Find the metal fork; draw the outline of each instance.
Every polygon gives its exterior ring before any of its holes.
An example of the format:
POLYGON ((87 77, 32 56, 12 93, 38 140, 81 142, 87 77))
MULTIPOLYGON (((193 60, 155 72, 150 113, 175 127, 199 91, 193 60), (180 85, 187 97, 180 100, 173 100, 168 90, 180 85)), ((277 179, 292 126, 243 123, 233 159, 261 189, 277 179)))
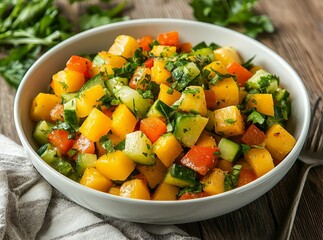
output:
POLYGON ((285 222, 282 228, 278 237, 279 240, 288 240, 290 237, 297 210, 302 193, 310 168, 321 166, 323 165, 323 107, 319 106, 322 99, 319 97, 316 101, 312 110, 311 121, 308 135, 305 143, 300 155, 298 159, 303 162, 303 164, 300 175, 301 179, 299 183, 298 187, 295 193, 294 199, 291 206, 285 222))

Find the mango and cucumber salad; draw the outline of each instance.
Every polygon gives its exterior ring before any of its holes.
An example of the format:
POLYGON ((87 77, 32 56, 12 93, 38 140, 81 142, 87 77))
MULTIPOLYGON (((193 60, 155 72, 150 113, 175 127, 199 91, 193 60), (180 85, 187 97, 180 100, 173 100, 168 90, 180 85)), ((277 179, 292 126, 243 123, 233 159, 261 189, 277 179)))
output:
POLYGON ((127 35, 119 35, 110 47, 90 56, 72 55, 66 62, 66 66, 51 77, 50 92, 40 93, 33 99, 30 111, 31 118, 36 122, 33 137, 39 144, 38 153, 43 160, 63 175, 92 189, 123 197, 150 200, 180 200, 211 196, 242 186, 257 179, 271 170, 285 158, 296 142, 294 137, 286 130, 285 125, 291 115, 290 93, 281 86, 279 77, 258 66, 253 64, 253 57, 245 62, 234 47, 202 42, 193 47, 191 43, 181 41, 178 32, 174 31, 137 39, 127 35))

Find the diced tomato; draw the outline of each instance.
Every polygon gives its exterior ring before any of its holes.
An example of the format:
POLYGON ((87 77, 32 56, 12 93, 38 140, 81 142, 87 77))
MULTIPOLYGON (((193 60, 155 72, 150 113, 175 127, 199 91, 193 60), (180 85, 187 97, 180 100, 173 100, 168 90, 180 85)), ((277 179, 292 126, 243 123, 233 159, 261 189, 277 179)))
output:
POLYGON ((257 177, 255 173, 252 169, 247 169, 242 167, 240 171, 240 176, 239 174, 238 182, 237 186, 239 187, 251 182, 255 180, 257 177))
POLYGON ((233 62, 227 66, 227 70, 229 74, 233 74, 236 75, 237 79, 237 81, 240 87, 244 87, 245 83, 248 79, 252 77, 253 74, 241 65, 240 64, 236 62, 233 62))
POLYGON ((87 79, 90 78, 90 74, 89 71, 91 68, 92 64, 90 60, 86 58, 74 55, 70 57, 66 64, 67 69, 79 72, 83 74, 87 79))
POLYGON ((206 175, 207 172, 215 166, 218 160, 218 158, 214 153, 219 149, 215 147, 201 146, 193 146, 180 161, 181 164, 187 167, 192 169, 202 175, 206 175))
POLYGON ((80 135, 80 136, 74 143, 72 147, 72 148, 77 150, 80 153, 89 153, 94 154, 95 152, 95 146, 94 142, 89 140, 89 139, 82 135, 80 135))
POLYGON ((184 43, 180 43, 178 47, 178 51, 181 53, 190 53, 192 50, 192 44, 188 42, 184 43))
POLYGON ((111 118, 113 113, 115 109, 115 108, 116 107, 112 106, 108 108, 107 108, 103 106, 102 105, 101 111, 107 116, 111 118))
POLYGON ((265 133, 258 128, 258 127, 253 124, 249 126, 243 135, 241 139, 243 143, 247 144, 248 145, 259 145, 264 142, 264 141, 266 137, 265 133))
POLYGON ((151 69, 154 65, 154 58, 148 58, 144 63, 144 64, 146 67, 151 69))
POLYGON ((149 117, 142 119, 140 122, 140 129, 150 140, 153 143, 162 135, 167 131, 167 127, 165 123, 160 119, 157 117, 149 117))
POLYGON ((153 41, 153 37, 149 35, 147 35, 145 36, 140 39, 139 40, 139 44, 142 49, 146 51, 150 51, 151 49, 151 47, 150 47, 153 41))
POLYGON ((56 130, 52 130, 48 135, 48 142, 52 143, 53 145, 57 147, 58 151, 62 154, 66 155, 68 151, 72 148, 73 145, 75 140, 71 139, 68 138, 69 133, 65 130, 61 130, 55 129, 56 130))
POLYGON ((185 200, 192 199, 201 198, 209 196, 209 194, 205 192, 200 192, 198 193, 185 193, 181 195, 178 199, 179 200, 185 200))
POLYGON ((55 122, 56 121, 64 121, 64 106, 61 104, 56 104, 54 108, 50 111, 50 114, 51 120, 55 122))
POLYGON ((214 109, 212 108, 216 107, 216 96, 214 91, 210 90, 205 90, 205 98, 208 110, 209 109, 214 109))
POLYGON ((179 37, 178 32, 174 31, 170 31, 172 32, 161 33, 158 35, 157 40, 160 45, 169 46, 177 46, 178 44, 179 37))

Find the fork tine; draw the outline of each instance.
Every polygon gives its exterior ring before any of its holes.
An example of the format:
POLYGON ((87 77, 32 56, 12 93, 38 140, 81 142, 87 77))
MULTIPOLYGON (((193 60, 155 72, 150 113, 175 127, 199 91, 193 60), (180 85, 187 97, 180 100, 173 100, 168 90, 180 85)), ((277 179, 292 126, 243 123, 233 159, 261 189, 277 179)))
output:
POLYGON ((317 130, 315 142, 317 146, 316 147, 316 151, 318 152, 323 151, 323 113, 322 110, 320 113, 320 117, 319 122, 317 128, 317 130))
POLYGON ((315 117, 318 110, 319 105, 321 100, 321 97, 320 97, 315 101, 311 114, 311 118, 308 135, 307 138, 306 143, 305 145, 306 149, 312 149, 310 148, 314 145, 311 143, 315 142, 313 140, 314 136, 316 136, 316 127, 317 129, 319 119, 315 119, 317 118, 315 117))

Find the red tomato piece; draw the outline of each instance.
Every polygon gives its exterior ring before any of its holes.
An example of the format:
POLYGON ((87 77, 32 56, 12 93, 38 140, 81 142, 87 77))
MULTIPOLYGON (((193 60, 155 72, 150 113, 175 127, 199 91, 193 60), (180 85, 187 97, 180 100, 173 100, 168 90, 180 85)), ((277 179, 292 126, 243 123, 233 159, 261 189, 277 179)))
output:
POLYGON ((200 192, 198 193, 185 193, 181 195, 178 199, 179 200, 185 200, 192 199, 201 198, 209 196, 209 194, 205 192, 200 192))
POLYGON ((237 62, 232 62, 234 63, 229 64, 227 68, 228 73, 236 75, 237 79, 237 81, 240 87, 244 87, 245 83, 248 79, 252 77, 253 74, 237 62))
POLYGON ((253 124, 249 126, 243 135, 241 139, 243 143, 247 144, 248 145, 260 145, 265 140, 266 136, 264 132, 262 131, 257 127, 253 124))
POLYGON ((70 57, 66 64, 67 69, 74 71, 80 72, 80 73, 84 74, 85 77, 88 78, 90 77, 89 71, 91 68, 92 64, 90 60, 86 58, 74 55, 70 57))
POLYGON ((142 49, 146 51, 150 51, 151 49, 151 47, 150 47, 153 41, 153 37, 149 35, 145 36, 140 39, 139 40, 139 44, 142 49))
POLYGON ((178 32, 174 31, 170 31, 172 32, 161 33, 158 35, 157 40, 160 45, 169 46, 176 46, 178 45, 179 37, 178 32))
POLYGON ((73 145, 75 140, 71 139, 68 138, 69 133, 65 130, 60 130, 54 129, 56 130, 52 130, 48 135, 48 142, 52 143, 53 145, 57 147, 58 151, 62 154, 66 155, 68 151, 72 148, 73 145))
POLYGON ((255 180, 256 178, 257 180, 257 177, 255 173, 252 169, 248 169, 242 168, 240 171, 240 176, 239 174, 238 182, 237 186, 239 187, 251 182, 255 180))
POLYGON ((201 146, 193 146, 180 161, 181 164, 197 172, 202 175, 206 175, 206 173, 216 165, 218 158, 214 153, 219 149, 215 147, 201 146))
POLYGON ((210 90, 205 90, 205 98, 207 106, 208 109, 212 109, 216 107, 216 96, 214 91, 210 90))
POLYGON ((74 143, 72 147, 72 148, 77 150, 80 153, 89 153, 94 154, 95 152, 95 146, 94 142, 85 137, 86 136, 81 135, 80 136, 74 143))
POLYGON ((153 143, 162 135, 167 131, 167 129, 166 125, 162 120, 157 117, 149 117, 142 119, 140 122, 140 129, 150 140, 153 143))
POLYGON ((146 67, 151 69, 154 65, 154 58, 148 58, 144 63, 144 64, 146 67))

